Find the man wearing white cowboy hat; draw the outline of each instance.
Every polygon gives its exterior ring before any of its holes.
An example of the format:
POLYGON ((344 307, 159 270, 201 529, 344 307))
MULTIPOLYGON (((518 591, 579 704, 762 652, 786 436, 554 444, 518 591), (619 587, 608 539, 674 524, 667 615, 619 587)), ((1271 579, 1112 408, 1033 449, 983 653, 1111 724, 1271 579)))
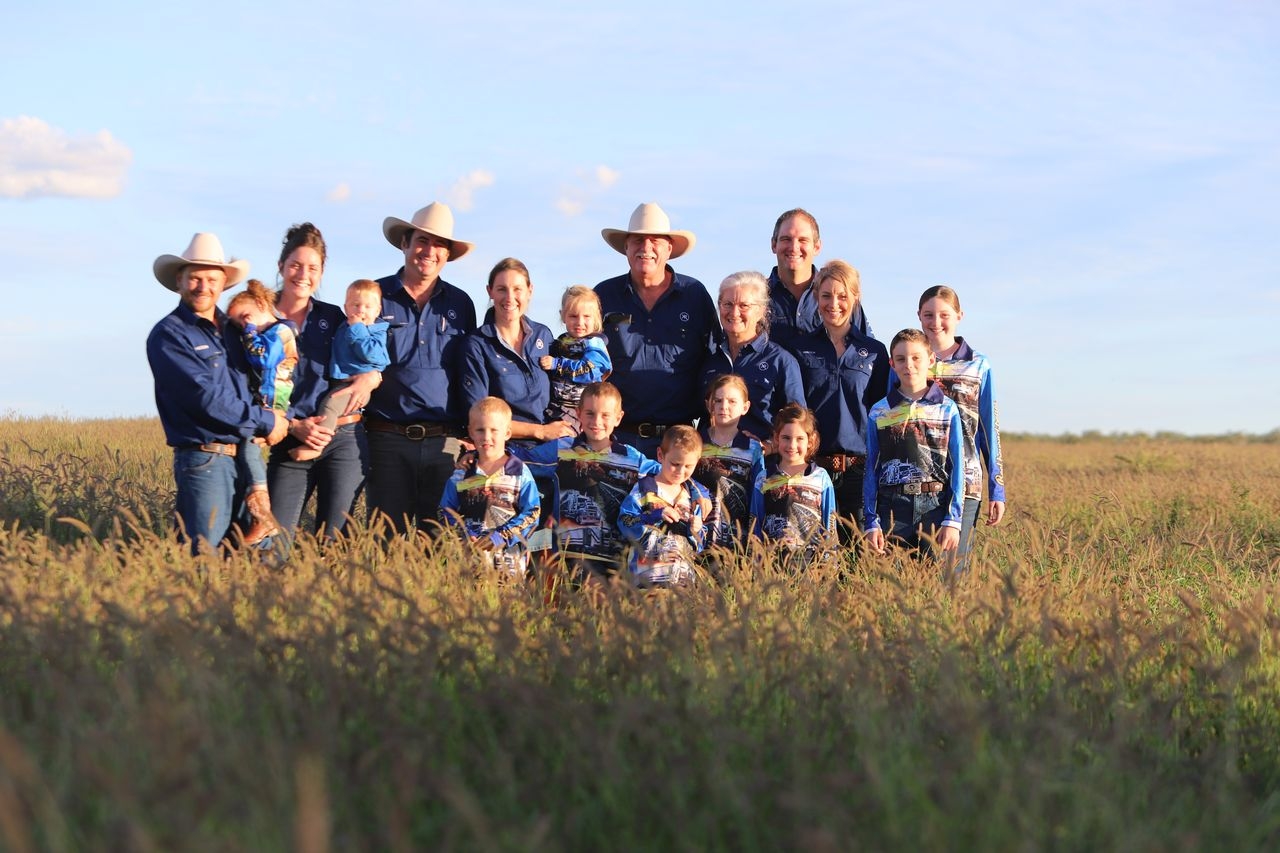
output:
POLYGON ((475 305, 468 294, 439 277, 445 264, 468 253, 474 244, 455 239, 453 214, 445 204, 434 202, 416 212, 409 221, 387 216, 383 224, 384 237, 403 253, 404 265, 396 274, 379 279, 383 295, 381 320, 389 323, 388 346, 392 362, 383 372, 381 386, 371 395, 364 420, 371 455, 366 487, 370 514, 384 513, 397 531, 403 533, 415 526, 425 529, 436 520, 439 501, 456 462, 465 414, 458 411, 454 387, 457 375, 458 353, 462 339, 476 329, 475 305))
POLYGON ((248 367, 243 348, 217 302, 224 290, 241 282, 248 275, 248 262, 226 259, 219 239, 212 233, 197 233, 182 255, 161 255, 152 266, 159 283, 180 295, 180 304, 154 327, 147 339, 147 354, 154 379, 156 403, 168 445, 173 448, 177 516, 183 533, 195 551, 218 545, 228 533, 239 494, 235 455, 241 439, 264 435, 270 445, 283 439, 289 423, 281 413, 254 404, 246 379, 248 367))
POLYGON ((699 280, 675 272, 667 261, 683 256, 696 242, 693 232, 671 229, 668 215, 654 202, 637 206, 626 229, 602 229, 605 243, 628 258, 629 273, 600 282, 595 289, 600 299, 608 348, 614 367, 611 380, 622 393, 625 418, 617 431, 620 439, 652 457, 666 428, 677 423, 691 423, 701 410, 698 385, 700 365, 718 322, 711 296, 699 280))

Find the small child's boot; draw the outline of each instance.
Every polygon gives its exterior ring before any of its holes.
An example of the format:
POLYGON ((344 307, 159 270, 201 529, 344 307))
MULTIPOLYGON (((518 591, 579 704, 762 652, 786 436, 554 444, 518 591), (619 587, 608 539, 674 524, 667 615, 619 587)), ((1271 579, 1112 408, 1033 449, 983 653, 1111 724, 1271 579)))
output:
POLYGON ((279 532, 279 523, 272 513, 270 503, 269 495, 266 487, 254 487, 247 495, 245 500, 252 522, 250 528, 245 535, 244 542, 247 546, 257 545, 267 538, 279 532))

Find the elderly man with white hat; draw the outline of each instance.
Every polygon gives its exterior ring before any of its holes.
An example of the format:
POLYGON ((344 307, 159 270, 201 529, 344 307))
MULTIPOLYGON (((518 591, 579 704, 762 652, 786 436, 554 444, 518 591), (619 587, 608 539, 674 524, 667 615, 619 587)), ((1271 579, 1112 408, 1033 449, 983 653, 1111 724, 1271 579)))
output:
POLYGON ((629 273, 600 282, 595 288, 600 300, 613 371, 610 381, 617 386, 623 397, 624 420, 617 432, 620 440, 653 457, 664 431, 673 424, 688 424, 700 413, 699 386, 700 365, 717 325, 717 315, 710 295, 700 280, 675 272, 668 261, 686 254, 696 242, 693 232, 671 229, 669 216, 655 203, 643 203, 634 210, 626 229, 602 229, 602 236, 608 245, 628 258, 629 273))
POLYGON ((366 408, 364 421, 370 452, 370 466, 366 486, 370 514, 384 513, 397 532, 404 533, 414 528, 427 529, 436 521, 440 497, 455 465, 466 418, 457 408, 456 385, 459 349, 463 338, 477 329, 475 307, 470 295, 439 277, 446 263, 468 254, 474 244, 454 238, 454 218, 447 205, 435 201, 416 212, 409 221, 387 216, 382 226, 385 238, 403 253, 404 265, 396 274, 379 279, 383 295, 381 320, 389 323, 388 344, 391 362, 366 408))
POLYGON ((168 446, 173 447, 177 515, 181 532, 191 544, 193 553, 218 545, 228 534, 244 484, 237 484, 236 453, 241 440, 262 435, 270 445, 281 441, 289 425, 283 414, 254 404, 247 381, 248 364, 238 335, 217 303, 224 290, 241 282, 248 275, 248 262, 226 259, 219 239, 212 233, 197 233, 182 255, 161 255, 152 268, 159 283, 180 295, 179 305, 156 325, 148 336, 146 350, 154 379, 156 403, 168 446))

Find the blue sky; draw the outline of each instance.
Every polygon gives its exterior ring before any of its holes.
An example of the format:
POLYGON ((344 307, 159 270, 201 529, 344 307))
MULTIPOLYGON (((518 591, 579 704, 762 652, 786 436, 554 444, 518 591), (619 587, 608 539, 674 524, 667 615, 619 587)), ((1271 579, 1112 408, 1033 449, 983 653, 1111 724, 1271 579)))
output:
POLYGON ((331 255, 322 294, 337 302, 350 279, 391 274, 402 259, 380 234, 384 216, 407 217, 434 198, 454 204, 458 235, 478 248, 446 271, 483 308, 486 271, 507 254, 527 262, 536 285, 531 316, 556 329, 559 292, 624 272, 626 262, 600 239, 601 227, 623 227, 637 203, 657 200, 699 243, 674 266, 715 288, 733 270, 770 268, 769 233, 778 212, 800 205, 814 212, 823 230, 823 260, 845 258, 862 271, 866 312, 882 338, 914 322, 918 293, 934 283, 954 286, 967 312, 960 331, 993 360, 1003 429, 1047 433, 1100 431, 1263 432, 1280 427, 1280 404, 1270 391, 1280 302, 1280 6, 1259 2, 1013 3, 654 2, 631 9, 584 2, 437 4, 378 3, 62 4, 56 15, 31 5, 6 10, 0 50, 0 276, 8 306, 0 321, 0 414, 106 417, 155 413, 143 342, 149 329, 177 300, 150 276, 155 256, 182 251, 194 231, 211 230, 269 282, 286 226, 310 219, 325 232, 331 255))

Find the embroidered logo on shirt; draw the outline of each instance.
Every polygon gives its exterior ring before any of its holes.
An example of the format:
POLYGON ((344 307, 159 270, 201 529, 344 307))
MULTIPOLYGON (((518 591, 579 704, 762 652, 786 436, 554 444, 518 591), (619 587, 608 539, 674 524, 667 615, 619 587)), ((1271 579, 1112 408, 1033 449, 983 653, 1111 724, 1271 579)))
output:
POLYGON ((329 327, 329 323, 328 323, 327 319, 321 319, 319 322, 319 328, 323 331, 327 331, 329 327))
POLYGON ((202 344, 194 347, 194 350, 198 352, 205 350, 209 348, 209 344, 202 344))
POLYGON ((682 322, 688 322, 690 319, 690 314, 687 312, 681 312, 679 316, 682 322))
POLYGON ((763 372, 769 370, 769 363, 762 361, 758 365, 758 369, 763 372))
POLYGON ((869 355, 869 350, 865 348, 860 348, 856 351, 860 357, 865 357, 869 355))
POLYGON ((450 321, 456 321, 457 317, 456 311, 452 309, 446 310, 446 315, 450 321))
POLYGON ((537 339, 535 345, 536 349, 541 350, 544 348, 544 343, 542 339, 537 339))

